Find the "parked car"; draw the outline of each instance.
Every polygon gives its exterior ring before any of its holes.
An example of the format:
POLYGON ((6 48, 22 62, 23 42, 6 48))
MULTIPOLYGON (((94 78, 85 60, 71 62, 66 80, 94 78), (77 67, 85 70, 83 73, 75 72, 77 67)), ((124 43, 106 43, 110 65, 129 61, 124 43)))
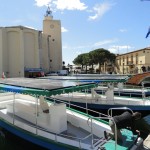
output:
POLYGON ((46 72, 45 76, 58 76, 58 73, 54 71, 51 71, 47 73, 46 72))

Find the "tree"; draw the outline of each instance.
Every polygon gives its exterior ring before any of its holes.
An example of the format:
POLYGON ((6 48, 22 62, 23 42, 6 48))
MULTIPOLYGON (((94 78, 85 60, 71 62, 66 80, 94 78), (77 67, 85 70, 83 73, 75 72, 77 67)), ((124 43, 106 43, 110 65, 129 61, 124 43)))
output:
POLYGON ((93 66, 92 67, 92 74, 94 69, 94 64, 96 64, 95 61, 95 59, 93 55, 92 56, 92 52, 93 51, 89 52, 89 65, 93 66))
POLYGON ((63 61, 62 64, 63 64, 62 69, 65 69, 65 61, 63 61))
POLYGON ((93 63, 98 64, 99 64, 99 74, 101 71, 101 65, 103 65, 109 58, 110 52, 109 51, 102 48, 94 50, 91 52, 93 63))
POLYGON ((65 65, 65 61, 62 62, 63 66, 65 65))
POLYGON ((81 65, 83 70, 83 55, 85 54, 81 54, 77 56, 73 61, 74 64, 77 65, 81 65))
POLYGON ((99 64, 99 74, 101 71, 101 66, 105 64, 110 63, 114 64, 115 63, 116 55, 105 49, 101 48, 88 52, 90 53, 84 53, 79 55, 74 59, 73 63, 76 65, 82 65, 82 70, 84 65, 86 66, 86 72, 87 70, 87 66, 90 65, 88 66, 92 65, 92 70, 94 70, 93 68, 94 64, 99 64))
POLYGON ((83 58, 83 65, 87 66, 86 67, 86 74, 87 72, 87 67, 89 64, 89 53, 84 53, 83 58))

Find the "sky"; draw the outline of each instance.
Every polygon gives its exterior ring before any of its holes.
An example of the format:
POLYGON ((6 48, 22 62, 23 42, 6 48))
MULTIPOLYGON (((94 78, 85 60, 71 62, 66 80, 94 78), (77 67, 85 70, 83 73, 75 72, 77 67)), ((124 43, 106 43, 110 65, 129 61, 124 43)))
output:
POLYGON ((145 48, 150 46, 150 34, 148 38, 145 38, 147 33, 150 26, 150 0, 0 0, 0 11, 1 9, 0 18, 0 27, 12 26, 16 26, 20 25, 30 27, 39 30, 43 30, 43 21, 48 5, 52 11, 53 19, 61 21, 62 37, 62 50, 63 60, 65 63, 65 65, 72 64, 74 59, 80 54, 89 52, 98 48, 103 48, 115 54, 121 54, 145 48))

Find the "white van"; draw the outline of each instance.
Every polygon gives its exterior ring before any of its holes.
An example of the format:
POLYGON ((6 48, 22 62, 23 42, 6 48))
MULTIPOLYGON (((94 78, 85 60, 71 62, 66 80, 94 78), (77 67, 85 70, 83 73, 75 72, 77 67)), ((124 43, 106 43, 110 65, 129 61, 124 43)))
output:
POLYGON ((66 70, 60 70, 57 72, 59 76, 67 76, 68 75, 68 71, 66 70))

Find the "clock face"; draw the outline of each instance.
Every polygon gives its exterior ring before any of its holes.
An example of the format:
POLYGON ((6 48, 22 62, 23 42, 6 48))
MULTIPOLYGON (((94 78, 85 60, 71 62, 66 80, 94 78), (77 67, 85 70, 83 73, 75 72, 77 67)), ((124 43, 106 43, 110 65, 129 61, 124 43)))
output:
POLYGON ((52 24, 51 23, 50 28, 54 28, 54 25, 52 24))

